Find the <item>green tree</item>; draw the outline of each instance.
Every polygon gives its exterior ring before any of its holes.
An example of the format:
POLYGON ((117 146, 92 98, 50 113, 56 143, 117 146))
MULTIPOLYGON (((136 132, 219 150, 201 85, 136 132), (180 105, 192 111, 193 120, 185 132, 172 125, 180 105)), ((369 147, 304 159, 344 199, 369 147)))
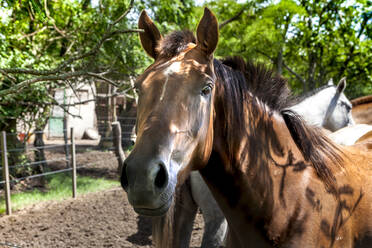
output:
POLYGON ((1 130, 14 131, 15 127, 14 122, 19 119, 27 120, 30 124, 35 124, 34 119, 46 119, 49 113, 44 109, 56 103, 53 97, 53 92, 56 88, 73 87, 76 79, 87 78, 98 78, 112 84, 117 85, 120 80, 124 80, 132 74, 146 62, 146 56, 141 51, 136 37, 125 35, 131 33, 136 33, 137 30, 129 28, 135 25, 126 16, 125 12, 133 2, 125 1, 101 1, 99 6, 92 6, 90 1, 48 1, 44 0, 16 1, 9 1, 1 2, 1 10, 5 17, 0 22, 0 122, 1 130), (10 119, 15 121, 9 123, 10 119))
MULTIPOLYGON (((49 108, 54 105, 60 105, 68 113, 68 106, 64 106, 57 103, 53 96, 55 89, 70 87, 74 89, 79 82, 93 78, 97 78, 117 87, 147 61, 145 54, 141 51, 137 37, 128 35, 140 31, 130 27, 135 26, 127 15, 134 1, 100 1, 100 6, 92 6, 89 0, 82 1, 72 0, 67 1, 27 0, 15 1, 9 0, 0 2, 1 18, 0 23, 0 130, 15 132, 17 123, 21 120, 28 128, 32 126, 37 130, 43 130, 50 113, 49 108)), ((8 135, 8 147, 13 148, 19 144, 16 135, 8 135)), ((12 153, 12 164, 18 164, 25 159, 25 155, 12 153)), ((39 157, 43 160, 41 152, 39 157)))
POLYGON ((247 9, 238 21, 233 22, 221 29, 219 46, 216 55, 223 56, 239 54, 245 57, 273 64, 275 69, 290 79, 290 83, 295 92, 307 91, 323 85, 331 78, 338 79, 346 75, 349 85, 346 90, 350 97, 372 94, 371 31, 371 17, 372 13, 367 7, 372 5, 370 1, 348 1, 344 0, 332 1, 299 1, 291 0, 239 3, 229 0, 212 1, 210 4, 220 20, 225 18, 247 5, 247 9))

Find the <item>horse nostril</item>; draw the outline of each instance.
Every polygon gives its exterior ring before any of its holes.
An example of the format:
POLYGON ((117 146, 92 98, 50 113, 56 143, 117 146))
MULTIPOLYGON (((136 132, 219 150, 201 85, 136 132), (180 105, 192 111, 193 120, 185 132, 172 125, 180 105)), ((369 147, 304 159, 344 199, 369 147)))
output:
POLYGON ((124 163, 122 170, 120 181, 121 181, 121 186, 125 189, 127 189, 128 185, 129 185, 126 171, 127 165, 128 164, 124 163))
POLYGON ((167 184, 167 172, 164 165, 162 164, 158 164, 160 168, 159 169, 155 178, 155 183, 154 181, 155 186, 159 189, 164 188, 167 184))

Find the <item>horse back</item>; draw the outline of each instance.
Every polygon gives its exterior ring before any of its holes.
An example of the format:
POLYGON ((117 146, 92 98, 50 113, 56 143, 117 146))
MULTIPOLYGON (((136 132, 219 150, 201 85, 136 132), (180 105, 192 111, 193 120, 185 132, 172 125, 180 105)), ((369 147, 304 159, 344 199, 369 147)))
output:
POLYGON ((357 103, 353 103, 352 114, 353 118, 356 123, 363 124, 367 124, 372 125, 372 96, 370 100, 370 101, 363 102, 356 104, 357 103))

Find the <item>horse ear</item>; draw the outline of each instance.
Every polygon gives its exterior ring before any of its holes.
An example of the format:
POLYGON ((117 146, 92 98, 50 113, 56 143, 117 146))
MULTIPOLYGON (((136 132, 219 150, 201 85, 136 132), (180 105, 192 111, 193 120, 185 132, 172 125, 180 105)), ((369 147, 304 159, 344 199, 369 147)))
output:
POLYGON ((207 8, 204 9, 204 14, 201 20, 198 25, 197 30, 197 47, 208 56, 209 56, 213 53, 217 46, 219 33, 218 35, 218 24, 217 19, 213 13, 207 8))
POLYGON ((345 77, 341 79, 337 86, 337 91, 340 95, 345 89, 347 84, 346 83, 346 77, 345 77))
POLYGON ((138 23, 139 28, 144 30, 144 32, 140 32, 140 38, 142 46, 144 49, 148 54, 150 56, 155 59, 156 59, 157 55, 158 55, 156 49, 157 46, 162 37, 158 29, 147 14, 145 10, 144 9, 141 13, 138 23))
POLYGON ((333 79, 332 77, 328 82, 327 85, 330 86, 334 86, 333 79))

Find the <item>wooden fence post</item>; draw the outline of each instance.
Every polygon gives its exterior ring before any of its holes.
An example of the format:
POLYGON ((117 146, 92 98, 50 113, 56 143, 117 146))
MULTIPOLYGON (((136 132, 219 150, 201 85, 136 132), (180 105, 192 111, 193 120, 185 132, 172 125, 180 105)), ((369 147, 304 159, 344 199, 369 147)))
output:
POLYGON ((74 129, 75 128, 71 127, 70 135, 71 141, 71 155, 72 173, 72 197, 75 198, 76 198, 77 194, 76 189, 77 191, 77 184, 76 179, 77 181, 76 174, 76 159, 75 146, 74 129))
POLYGON ((121 174, 121 169, 123 168, 125 157, 125 155, 122 148, 122 139, 120 122, 117 121, 112 123, 112 129, 113 141, 115 150, 115 154, 118 160, 118 170, 120 176, 121 174))
POLYGON ((5 131, 2 131, 1 144, 2 155, 3 177, 5 180, 5 191, 6 210, 6 214, 8 215, 12 215, 11 202, 10 188, 9 171, 7 155, 6 133, 5 131))

